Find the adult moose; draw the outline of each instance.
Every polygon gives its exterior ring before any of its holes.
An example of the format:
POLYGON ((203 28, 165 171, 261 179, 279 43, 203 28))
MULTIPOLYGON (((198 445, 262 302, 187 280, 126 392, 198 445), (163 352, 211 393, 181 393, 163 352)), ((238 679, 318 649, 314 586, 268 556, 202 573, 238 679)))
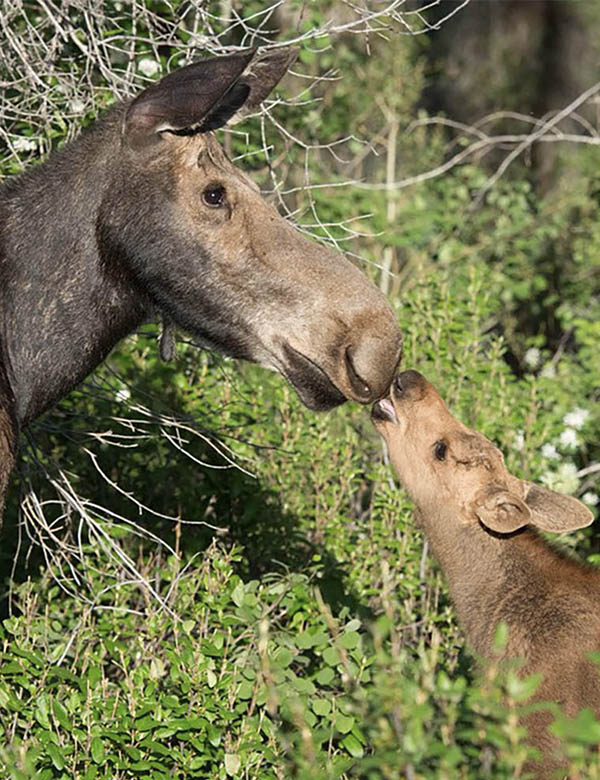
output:
POLYGON ((229 161, 211 132, 238 114, 257 108, 296 57, 289 48, 257 56, 254 50, 199 61, 170 74, 132 100, 117 105, 72 143, 43 164, 11 180, 0 189, 0 515, 20 429, 64 395, 102 361, 115 344, 144 321, 160 316, 195 335, 212 349, 275 368, 290 381, 307 407, 326 410, 350 398, 365 404, 381 396, 389 385, 400 355, 401 337, 388 302, 349 261, 305 238, 261 198, 255 185, 229 161))

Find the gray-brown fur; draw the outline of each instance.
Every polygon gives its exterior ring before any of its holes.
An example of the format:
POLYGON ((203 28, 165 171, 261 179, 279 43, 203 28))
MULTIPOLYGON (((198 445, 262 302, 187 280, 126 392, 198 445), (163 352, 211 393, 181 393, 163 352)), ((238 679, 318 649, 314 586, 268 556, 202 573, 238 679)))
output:
MULTIPOLYGON (((508 625, 508 642, 500 658, 522 660, 521 675, 542 674, 534 700, 556 702, 572 717, 585 706, 600 714, 600 680, 595 665, 587 659, 587 653, 600 651, 600 572, 562 555, 541 538, 535 528, 551 531, 569 531, 589 524, 594 516, 580 501, 516 478, 507 471, 500 451, 488 440, 453 418, 435 388, 414 370, 400 373, 392 384, 389 398, 374 404, 373 421, 387 443, 394 469, 416 504, 416 516, 445 575, 465 636, 478 657, 491 660, 495 629, 501 621, 508 625)), ((554 719, 547 711, 532 714, 524 721, 529 733, 529 741, 541 751, 542 760, 531 765, 537 777, 549 777, 561 764, 554 754, 557 744, 545 727, 554 719)))
MULTIPOLYGON (((257 187, 228 159, 211 131, 259 104, 286 71, 296 54, 280 50, 260 57, 253 51, 201 61, 172 73, 130 102, 119 104, 48 161, 5 183, 0 190, 0 370, 8 389, 0 388, 0 433, 7 441, 0 452, 0 497, 11 465, 18 429, 52 405, 100 363, 119 340, 148 319, 161 319, 188 331, 210 348, 269 366, 284 374, 310 408, 325 410, 350 398, 366 403, 383 394, 399 360, 401 339, 391 307, 375 287, 348 260, 305 238, 262 199, 257 187)), ((164 355, 173 351, 165 338, 164 355)))

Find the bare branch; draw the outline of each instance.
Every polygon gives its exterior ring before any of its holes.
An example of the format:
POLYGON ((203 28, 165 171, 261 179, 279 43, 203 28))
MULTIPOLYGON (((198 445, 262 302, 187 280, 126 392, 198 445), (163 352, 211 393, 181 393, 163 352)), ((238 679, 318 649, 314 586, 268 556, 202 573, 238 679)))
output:
POLYGON ((500 179, 514 160, 536 143, 566 143, 596 146, 600 145, 600 135, 591 124, 577 113, 578 109, 595 98, 600 92, 600 83, 596 83, 578 96, 563 109, 544 119, 537 119, 515 112, 496 112, 481 119, 472 126, 442 117, 430 117, 413 121, 405 131, 409 133, 420 127, 440 125, 458 131, 464 136, 472 136, 476 139, 467 144, 463 149, 449 157, 445 162, 429 170, 391 182, 362 182, 356 185, 364 189, 384 191, 403 189, 441 176, 463 163, 489 153, 493 149, 510 149, 510 151, 476 195, 474 205, 478 204, 500 179), (508 119, 534 125, 536 129, 529 133, 505 133, 492 135, 485 132, 482 128, 494 122, 508 119), (588 132, 585 134, 562 130, 558 125, 568 119, 574 121, 588 132))

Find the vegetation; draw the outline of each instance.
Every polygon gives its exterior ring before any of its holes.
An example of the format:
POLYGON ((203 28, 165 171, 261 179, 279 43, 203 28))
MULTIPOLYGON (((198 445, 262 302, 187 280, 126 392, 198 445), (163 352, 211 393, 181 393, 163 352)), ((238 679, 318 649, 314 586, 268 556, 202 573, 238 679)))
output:
MULTIPOLYGON (((199 351, 182 337, 175 363, 160 363, 153 327, 128 338, 94 376, 35 426, 22 443, 21 462, 9 497, 1 550, 6 592, 0 640, 0 721, 5 735, 0 746, 0 774, 15 780, 61 778, 521 778, 530 749, 515 718, 536 686, 510 669, 492 669, 480 680, 456 623, 443 581, 413 524, 410 501, 396 484, 366 410, 350 404, 323 416, 305 410, 281 377, 199 351)), ((542 195, 530 169, 518 162, 473 206, 493 169, 470 162, 414 187, 389 191, 378 186, 434 167, 445 160, 447 136, 436 126, 411 127, 434 59, 420 38, 372 39, 322 37, 303 43, 298 70, 316 77, 335 64, 345 78, 316 84, 311 94, 323 103, 280 106, 272 115, 302 146, 258 118, 245 123, 242 134, 223 135, 232 155, 247 154, 246 164, 266 188, 271 181, 271 162, 287 182, 280 201, 306 228, 366 259, 365 271, 387 290, 405 333, 404 367, 415 367, 435 383, 459 417, 499 444, 513 473, 580 496, 598 512, 600 445, 600 203, 595 149, 560 151, 556 164, 568 166, 569 175, 542 195), (364 183, 336 187, 351 178, 364 183)), ((598 778, 600 723, 588 712, 569 722, 551 702, 575 778, 598 778)), ((600 563, 599 537, 594 526, 557 541, 594 565, 600 563)), ((38 145, 39 119, 11 124, 12 150, 20 137, 38 145)), ((85 97, 88 122, 108 97, 99 87, 85 97)), ((50 137, 58 144, 72 131, 52 113, 50 137)), ((330 9, 325 5, 300 24, 319 28, 330 9)), ((144 7, 170 21, 173 5, 146 2, 144 7)), ((63 61, 76 73, 81 49, 73 42, 63 61)), ((138 59, 156 55, 138 30, 138 59)), ((180 44, 157 52, 163 71, 180 44)), ((7 152, 3 172, 15 172, 15 155, 7 152)), ((293 77, 280 90, 299 94, 293 77)), ((22 162, 36 149, 20 143, 22 162)))

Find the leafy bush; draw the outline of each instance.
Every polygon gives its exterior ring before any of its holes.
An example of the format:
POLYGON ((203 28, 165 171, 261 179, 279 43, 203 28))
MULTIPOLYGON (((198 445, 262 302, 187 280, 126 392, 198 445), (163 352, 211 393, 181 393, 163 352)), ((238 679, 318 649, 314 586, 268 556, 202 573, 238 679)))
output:
MULTIPOLYGON (((30 430, 7 506, 1 561, 10 588, 1 635, 0 719, 5 736, 0 751, 2 774, 12 778, 161 778, 165 777, 316 778, 520 778, 530 749, 516 719, 536 683, 499 668, 477 681, 442 579, 413 526, 411 502, 397 485, 365 410, 349 405, 322 416, 306 411, 283 380, 258 368, 207 355, 180 341, 177 362, 161 364, 152 328, 128 338, 91 379, 30 430), (56 500, 70 485, 80 499, 79 514, 56 500)), ((301 68, 317 77, 336 65, 352 78, 316 84, 317 103, 286 106, 286 128, 313 147, 311 153, 257 118, 224 140, 232 155, 245 153, 258 181, 270 181, 273 159, 286 171, 290 189, 280 200, 308 228, 362 256, 373 279, 388 289, 405 334, 404 367, 416 367, 436 384, 457 416, 499 444, 513 473, 580 495, 597 513, 600 448, 599 278, 600 221, 597 179, 588 153, 571 156, 572 178, 542 198, 523 168, 500 182, 476 211, 471 198, 486 179, 483 169, 464 165, 445 177, 391 196, 378 188, 321 186, 353 176, 381 184, 386 167, 354 136, 328 149, 351 126, 384 158, 391 153, 389 116, 396 116, 398 176, 441 160, 443 136, 427 131, 405 132, 424 85, 421 51, 411 38, 371 41, 373 56, 353 39, 340 38, 333 53, 326 38, 301 49, 301 68), (392 277, 378 273, 383 256, 391 260, 392 277), (305 164, 318 187, 304 190, 305 164), (380 64, 393 61, 394 79, 380 64)), ((46 84, 53 108, 36 123, 20 117, 21 96, 11 93, 11 141, 31 139, 23 155, 64 140, 110 98, 81 65, 77 40, 67 37, 60 43, 56 66, 71 78, 46 84), (86 101, 82 117, 71 104, 78 84, 86 101)), ((573 722, 557 714, 556 733, 565 738, 574 777, 599 777, 595 753, 599 724, 585 711, 573 722)), ((149 40, 161 33, 140 24, 132 61, 115 62, 115 77, 141 84, 140 58, 151 57, 165 70, 181 40, 155 51, 149 40)), ((594 526, 559 540, 593 564, 600 561, 594 526)), ((159 12, 185 38, 169 4, 145 3, 152 29, 159 12)), ((324 23, 326 8, 312 8, 298 29, 324 23)), ((122 34, 132 27, 120 3, 109 3, 122 34)), ((11 174, 22 164, 10 147, 2 171, 11 174)), ((46 17, 39 33, 48 42, 59 34, 46 17)))
MULTIPOLYGON (((0 711, 6 735, 5 771, 13 777, 398 777, 512 777, 521 770, 529 752, 515 718, 533 687, 508 672, 475 684, 443 583, 412 526, 410 504, 383 461, 380 444, 361 408, 343 408, 321 417, 306 411, 282 381, 251 366, 241 367, 207 357, 200 366, 193 349, 184 347, 167 388, 187 414, 202 406, 205 423, 236 434, 236 457, 252 457, 256 480, 235 469, 221 473, 155 453, 165 442, 158 434, 125 458, 109 446, 100 450, 102 469, 118 473, 124 487, 142 494, 159 483, 175 493, 154 491, 157 512, 177 498, 190 518, 208 517, 229 530, 206 548, 209 532, 183 526, 179 557, 140 547, 137 562, 143 581, 117 577, 102 550, 89 543, 80 574, 91 603, 61 590, 49 574, 14 589, 14 616, 4 621, 0 711), (152 582, 154 597, 142 584, 152 582)), ((482 333, 497 300, 485 274, 474 265, 462 273, 426 275, 404 295, 398 312, 406 331, 406 365, 415 365, 439 385, 454 410, 502 446, 512 470, 535 479, 585 456, 559 449, 565 418, 577 406, 591 410, 577 436, 596 437, 599 423, 584 392, 588 384, 572 381, 578 362, 563 356, 551 378, 543 370, 516 380, 505 360, 502 340, 482 333), (556 457, 543 454, 547 443, 556 442, 556 457)), ((149 341, 135 336, 118 356, 122 383, 137 377, 132 396, 158 381, 149 341)), ((563 720, 557 728, 573 738, 569 750, 579 771, 594 765, 588 747, 598 725, 582 718, 576 729, 563 720)), ((97 488, 97 471, 80 462, 78 489, 85 495, 97 488)), ((103 530, 131 550, 137 544, 119 522, 103 523, 103 530)), ((569 538, 593 556, 593 530, 585 529, 569 538)), ((60 458, 76 463, 79 441, 61 442, 60 458)), ((60 407, 84 411, 91 400, 82 391, 60 407)), ((151 528, 171 540, 174 525, 159 521, 151 528)))

